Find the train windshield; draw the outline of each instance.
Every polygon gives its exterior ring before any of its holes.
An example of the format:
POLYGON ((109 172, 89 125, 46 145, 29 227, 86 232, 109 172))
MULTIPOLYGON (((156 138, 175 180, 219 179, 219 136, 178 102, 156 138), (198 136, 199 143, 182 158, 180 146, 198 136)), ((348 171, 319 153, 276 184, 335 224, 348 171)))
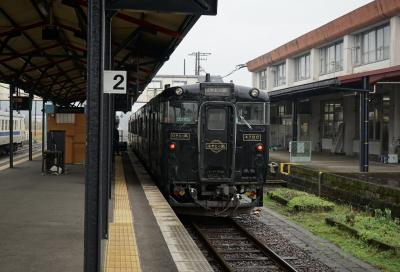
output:
POLYGON ((237 112, 237 124, 252 125, 262 125, 266 123, 266 107, 265 103, 238 103, 236 104, 237 112))
POLYGON ((192 102, 172 103, 170 101, 168 108, 168 123, 187 124, 192 124, 197 122, 198 108, 198 107, 197 103, 192 102))

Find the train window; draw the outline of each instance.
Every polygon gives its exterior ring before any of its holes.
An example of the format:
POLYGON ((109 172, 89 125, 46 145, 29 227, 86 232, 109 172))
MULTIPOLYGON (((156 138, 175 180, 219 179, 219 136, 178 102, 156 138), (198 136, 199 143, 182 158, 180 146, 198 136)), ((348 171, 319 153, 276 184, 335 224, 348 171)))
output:
POLYGON ((251 125, 261 125, 265 124, 265 103, 237 103, 236 108, 237 106, 237 115, 238 121, 237 119, 238 124, 245 124, 247 123, 251 125))
POLYGON ((197 103, 191 102, 185 102, 183 103, 169 104, 168 111, 168 123, 187 124, 192 124, 197 122, 198 108, 197 103))
POLYGON ((209 109, 207 112, 207 126, 208 130, 225 130, 226 118, 226 110, 224 109, 215 108, 213 109, 209 109))

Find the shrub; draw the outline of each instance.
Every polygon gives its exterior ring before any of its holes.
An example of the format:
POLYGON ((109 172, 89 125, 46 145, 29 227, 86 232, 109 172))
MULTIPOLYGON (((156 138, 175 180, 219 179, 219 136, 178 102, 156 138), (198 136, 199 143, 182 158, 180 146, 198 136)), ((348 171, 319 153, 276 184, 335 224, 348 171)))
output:
POLYGON ((335 206, 335 204, 329 201, 327 201, 313 195, 308 194, 306 195, 297 196, 291 199, 288 203, 288 208, 293 211, 327 211, 332 210, 335 206))

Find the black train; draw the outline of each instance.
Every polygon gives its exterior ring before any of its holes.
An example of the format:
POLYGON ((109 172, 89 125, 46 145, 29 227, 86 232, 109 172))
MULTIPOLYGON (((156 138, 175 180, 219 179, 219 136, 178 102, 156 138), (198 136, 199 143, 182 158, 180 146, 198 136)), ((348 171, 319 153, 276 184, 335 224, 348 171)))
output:
POLYGON ((266 176, 268 157, 269 102, 266 92, 261 92, 257 89, 224 83, 203 82, 198 84, 168 88, 131 116, 129 128, 129 147, 137 154, 156 181, 160 189, 169 202, 178 212, 223 215, 245 211, 256 206, 263 206, 263 186, 266 176))

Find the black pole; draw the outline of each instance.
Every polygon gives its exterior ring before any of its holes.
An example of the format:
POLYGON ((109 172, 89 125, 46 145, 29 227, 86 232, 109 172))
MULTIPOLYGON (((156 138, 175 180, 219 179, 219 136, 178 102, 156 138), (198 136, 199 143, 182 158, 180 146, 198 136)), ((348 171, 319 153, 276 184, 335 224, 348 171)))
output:
POLYGON ((31 93, 29 96, 29 114, 28 127, 29 147, 29 160, 32 161, 32 104, 33 96, 31 93))
POLYGON ((292 102, 292 141, 297 141, 298 137, 298 132, 297 123, 298 115, 297 102, 298 101, 294 100, 292 102))
POLYGON ((42 162, 42 173, 46 172, 45 171, 44 166, 44 162, 45 156, 44 158, 45 144, 45 110, 45 102, 46 102, 44 98, 42 100, 42 129, 41 127, 42 133, 42 142, 41 146, 42 162))
POLYGON ((16 87, 12 82, 9 87, 9 167, 12 168, 13 168, 13 158, 14 146, 13 139, 14 129, 13 110, 13 95, 16 91, 16 87))
MULTIPOLYGON (((368 110, 369 99, 368 92, 363 90, 360 94, 360 109, 359 114, 360 118, 360 156, 359 160, 360 164, 360 172, 369 172, 369 145, 368 141, 369 139, 368 130, 369 108, 368 110)), ((369 77, 363 77, 363 89, 366 90, 369 88, 369 77)))
POLYGON ((37 134, 37 115, 36 117, 37 113, 37 102, 38 101, 34 100, 35 109, 34 110, 34 135, 36 138, 37 134))
POLYGON ((103 66, 102 62, 103 52, 102 46, 104 29, 104 0, 92 0, 88 2, 88 11, 87 54, 87 109, 86 113, 87 125, 87 138, 85 168, 85 211, 84 234, 84 272, 96 272, 100 271, 101 254, 101 211, 101 184, 99 180, 100 171, 99 166, 100 158, 100 115, 102 84, 101 86, 103 66))
MULTIPOLYGON (((112 94, 111 96, 110 94, 108 102, 109 112, 108 137, 109 141, 108 146, 108 155, 109 153, 108 160, 108 183, 109 187, 108 191, 109 195, 109 199, 111 199, 112 195, 112 191, 113 171, 113 155, 114 157, 113 148, 113 109, 112 104, 113 106, 113 99, 114 101, 112 94)), ((112 69, 112 65, 111 63, 111 67, 112 69)))
MULTIPOLYGON (((101 139, 101 143, 100 156, 101 160, 100 163, 102 190, 101 194, 102 200, 102 238, 107 240, 108 236, 108 215, 109 185, 108 173, 109 169, 109 150, 108 145, 110 144, 109 133, 109 124, 110 120, 109 107, 109 94, 102 93, 101 112, 101 125, 100 129, 102 138, 101 139)), ((111 69, 111 28, 112 16, 113 12, 107 12, 105 18, 104 60, 104 67, 107 69, 111 69)))

